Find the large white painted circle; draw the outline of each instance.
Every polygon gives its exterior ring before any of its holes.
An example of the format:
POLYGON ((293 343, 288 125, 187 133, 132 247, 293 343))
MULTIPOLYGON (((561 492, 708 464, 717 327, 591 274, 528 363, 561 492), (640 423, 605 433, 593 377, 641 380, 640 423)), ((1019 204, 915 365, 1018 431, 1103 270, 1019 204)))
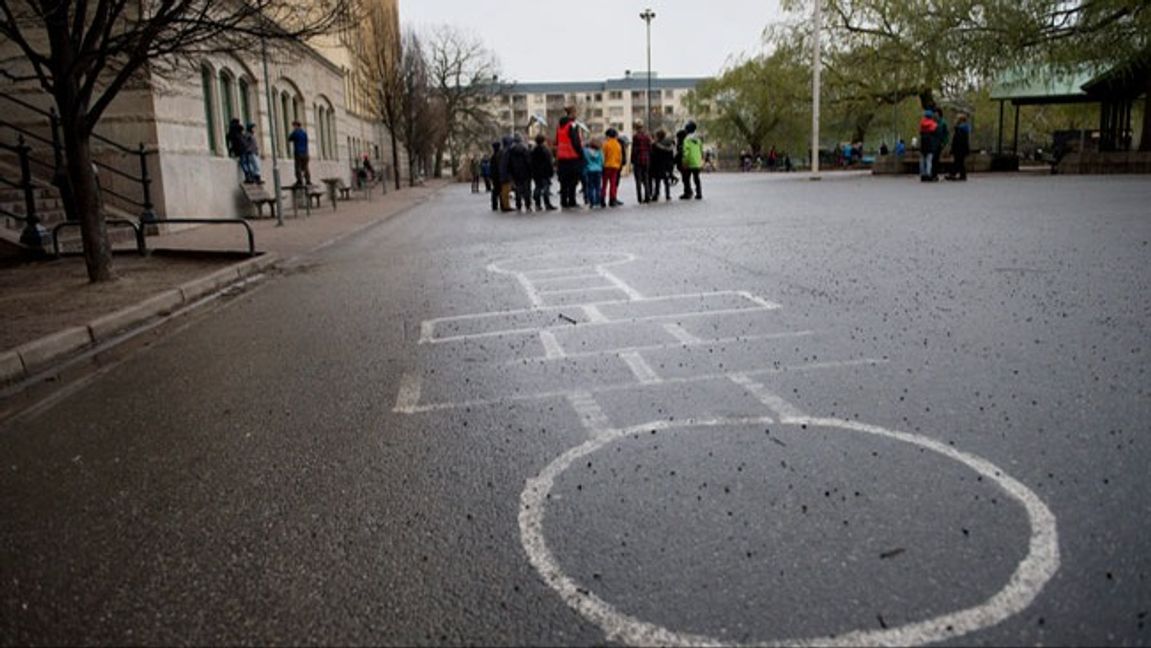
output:
MULTIPOLYGON (((1055 516, 1034 492, 986 460, 923 436, 846 420, 830 418, 794 417, 781 420, 780 424, 835 428, 881 436, 921 447, 961 463, 991 481, 1023 506, 1029 519, 1030 533, 1028 553, 1016 568, 1005 587, 978 605, 921 621, 881 630, 859 630, 830 636, 773 640, 758 645, 777 646, 902 646, 928 643, 956 637, 994 625, 1027 608, 1059 568, 1060 560, 1055 516)), ((534 478, 529 479, 522 494, 519 518, 521 541, 532 565, 569 606, 604 631, 608 640, 632 645, 717 646, 738 645, 702 635, 679 632, 641 620, 621 612, 564 573, 546 543, 543 526, 545 504, 558 476, 577 460, 633 433, 680 428, 755 425, 774 422, 766 417, 753 418, 664 421, 603 432, 557 457, 534 478)))

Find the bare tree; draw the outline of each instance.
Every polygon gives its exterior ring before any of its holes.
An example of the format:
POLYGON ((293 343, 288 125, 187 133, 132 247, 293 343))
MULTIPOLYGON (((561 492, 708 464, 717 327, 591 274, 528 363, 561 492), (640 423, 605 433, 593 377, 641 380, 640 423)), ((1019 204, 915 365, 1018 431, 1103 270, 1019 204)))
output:
POLYGON ((363 46, 358 52, 360 59, 360 66, 367 78, 363 79, 365 87, 372 88, 368 98, 371 112, 388 130, 391 143, 393 179, 395 188, 401 188, 401 175, 397 132, 401 129, 404 86, 402 76, 403 45, 400 32, 398 16, 393 5, 387 3, 369 2, 365 5, 364 18, 360 32, 363 46))
POLYGON ((442 111, 442 138, 435 146, 434 173, 438 178, 441 174, 445 153, 450 156, 452 176, 458 173, 460 160, 466 148, 480 139, 480 135, 491 130, 494 120, 487 108, 494 86, 493 79, 498 78, 499 68, 495 55, 485 48, 481 40, 451 26, 443 25, 432 29, 426 45, 428 75, 433 95, 439 101, 442 111))
POLYGON ((443 109, 442 103, 430 91, 427 61, 422 40, 415 31, 408 30, 403 34, 401 47, 398 128, 409 161, 409 184, 415 186, 418 176, 427 174, 430 160, 434 152, 436 142, 442 137, 443 109))
POLYGON ((256 49, 266 40, 295 41, 327 32, 349 16, 344 0, 314 0, 304 12, 291 0, 0 0, 0 36, 14 44, 23 56, 22 65, 3 64, 3 76, 14 82, 36 82, 53 98, 59 117, 66 163, 70 216, 80 221, 85 258, 89 279, 94 282, 114 279, 104 216, 98 206, 97 185, 92 166, 91 136, 96 125, 115 98, 127 86, 186 71, 188 57, 256 49))

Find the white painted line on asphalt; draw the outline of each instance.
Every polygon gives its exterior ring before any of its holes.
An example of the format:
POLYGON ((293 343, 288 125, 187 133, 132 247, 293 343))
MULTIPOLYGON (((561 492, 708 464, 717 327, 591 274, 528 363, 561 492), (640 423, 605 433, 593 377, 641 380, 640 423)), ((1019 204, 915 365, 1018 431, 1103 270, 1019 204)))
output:
MULTIPOLYGON (((574 391, 569 389, 546 391, 529 394, 519 394, 496 398, 477 399, 423 404, 412 408, 403 413, 414 414, 516 402, 568 397, 574 391)), ((884 364, 887 360, 871 359, 861 359, 848 361, 810 363, 801 365, 790 365, 737 372, 749 376, 776 374, 792 371, 803 371, 817 369, 837 368, 851 366, 884 364)), ((686 384, 731 378, 729 373, 714 373, 685 377, 663 378, 661 384, 686 384)), ((596 385, 582 390, 592 394, 616 392, 634 389, 639 386, 633 382, 596 385)))
POLYGON ((692 345, 699 344, 702 340, 689 332, 677 323, 672 322, 663 324, 663 329, 684 345, 692 345))
POLYGON ((567 275, 530 279, 537 287, 541 284, 545 284, 551 282, 591 279, 598 279, 602 278, 602 275, 598 273, 583 273, 585 274, 567 275))
MULTIPOLYGON (((537 291, 537 294, 542 295, 555 295, 569 293, 574 293, 596 291, 607 291, 605 290, 617 291, 621 290, 616 286, 613 285, 609 286, 584 287, 563 289, 547 290, 541 290, 537 291)), ((609 301, 604 303, 614 303, 609 301)))
MULTIPOLYGON (((553 332, 549 330, 541 330, 539 334, 541 342, 546 352, 546 359, 552 360, 557 359, 561 359, 566 357, 565 351, 553 332)), ((522 362, 522 360, 515 360, 511 362, 522 362)))
POLYGON ((426 320, 421 323, 420 331, 421 329, 420 337, 417 343, 420 344, 435 342, 435 328, 436 322, 442 320, 426 320))
MULTIPOLYGON (((590 320, 579 324, 583 327, 601 325, 688 318, 771 311, 777 309, 757 305, 752 307, 706 311, 682 312, 635 317, 624 319, 608 319, 598 307, 604 303, 596 304, 574 304, 567 307, 582 309, 590 320)), ((435 330, 428 324, 457 318, 441 318, 443 319, 425 321, 421 328, 422 333, 420 343, 429 343, 434 344, 507 335, 535 333, 541 330, 552 330, 565 328, 571 324, 559 324, 540 327, 525 327, 437 337, 429 334, 425 337, 422 332, 435 330)), ((557 311, 566 307, 554 306, 557 311)), ((635 302, 628 302, 608 302, 614 304, 635 302)), ((503 313, 492 313, 484 315, 497 315, 503 313)))
POLYGON ((610 421, 598 403, 591 394, 585 391, 571 392, 567 397, 568 401, 579 416, 584 426, 594 437, 602 435, 610 430, 610 421))
POLYGON ((626 364, 641 384, 655 384, 660 383, 663 381, 655 371, 638 352, 632 351, 620 353, 619 356, 626 364))
POLYGON ((749 300, 758 304, 768 309, 778 309, 782 307, 778 304, 757 296, 747 291, 734 291, 734 293, 742 296, 749 300))
MULTIPOLYGON (((790 425, 829 427, 875 435, 919 446, 961 463, 998 486, 1025 508, 1030 526, 1029 551, 1017 567, 1005 587, 980 604, 933 618, 883 630, 860 630, 828 636, 769 640, 760 644, 771 646, 900 646, 925 644, 960 637, 999 623, 1028 608, 1060 567, 1060 553, 1055 516, 1034 492, 986 460, 923 436, 840 419, 800 417, 782 422, 790 425)), ((521 542, 532 566, 568 606, 604 631, 607 641, 637 646, 732 646, 736 644, 704 635, 679 632, 625 614, 565 573, 547 544, 543 527, 548 499, 558 476, 579 460, 626 436, 657 430, 768 424, 772 419, 766 418, 659 421, 607 432, 561 454, 533 478, 527 479, 520 498, 519 526, 521 542)))
POLYGON ((777 415, 783 421, 804 416, 802 412, 790 403, 769 390, 763 385, 755 381, 745 374, 737 373, 729 376, 730 380, 743 388, 777 415))
POLYGON ((398 392, 396 404, 393 411, 399 413, 413 413, 418 410, 418 404, 421 397, 422 387, 422 376, 416 372, 405 372, 401 378, 400 386, 398 392))
MULTIPOLYGON (((681 349, 700 346, 731 344, 754 341, 803 337, 813 335, 813 331, 803 331, 706 339, 696 338, 685 330, 682 332, 691 338, 678 343, 661 343, 610 348, 599 350, 565 353, 564 358, 583 358, 605 356, 614 356, 622 353, 681 349)), ((556 359, 549 355, 524 358, 515 358, 499 363, 510 366, 520 366, 530 362, 548 362, 556 359)), ((550 330, 541 331, 541 335, 552 332, 550 330)), ((673 324, 663 326, 679 326, 673 324)))
POLYGON ((544 305, 543 301, 530 281, 523 274, 517 274, 515 276, 527 294, 529 299, 534 307, 539 307, 544 305))
POLYGON ((587 304, 581 306, 591 324, 600 324, 611 323, 595 305, 587 304))
POLYGON ((601 276, 613 284, 626 294, 632 301, 640 301, 645 299, 643 295, 625 282, 610 272, 602 269, 600 271, 601 276))
MULTIPOLYGON (((719 309, 707 311, 686 311, 680 315, 687 316, 699 314, 724 314, 748 311, 781 309, 780 305, 758 297, 744 291, 725 291, 689 293, 631 299, 619 299, 591 302, 587 304, 596 306, 629 305, 637 303, 649 303, 726 296, 739 296, 753 303, 754 307, 719 309)), ((559 306, 541 306, 537 307, 484 312, 433 318, 424 322, 425 326, 429 322, 434 324, 459 321, 475 320, 503 316, 512 316, 535 313, 541 310, 560 308, 559 306)), ((674 317, 676 314, 662 314, 656 316, 622 319, 617 321, 630 321, 654 318, 674 317)), ((582 306, 577 304, 572 306, 582 306)))

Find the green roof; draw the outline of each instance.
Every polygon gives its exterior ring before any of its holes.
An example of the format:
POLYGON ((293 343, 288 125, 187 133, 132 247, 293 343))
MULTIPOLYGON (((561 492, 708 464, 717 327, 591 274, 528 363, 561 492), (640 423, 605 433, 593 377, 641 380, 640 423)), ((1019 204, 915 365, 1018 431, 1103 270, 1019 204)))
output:
POLYGON ((1002 74, 991 86, 991 99, 998 101, 1011 101, 1015 104, 1069 103, 1094 101, 1082 87, 1097 76, 1097 72, 1086 68, 1068 73, 1055 71, 1045 68, 1034 67, 1030 68, 1017 68, 1002 74))

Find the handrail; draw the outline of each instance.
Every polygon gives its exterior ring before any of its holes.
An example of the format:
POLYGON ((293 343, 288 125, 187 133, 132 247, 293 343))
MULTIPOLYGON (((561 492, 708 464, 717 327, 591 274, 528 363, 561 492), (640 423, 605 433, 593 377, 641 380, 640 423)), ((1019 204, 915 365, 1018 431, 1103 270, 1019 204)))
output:
POLYGON ((39 135, 34 132, 0 118, 0 126, 8 127, 30 138, 51 146, 54 143, 49 139, 39 135))
MULTIPOLYGON (((151 193, 151 181, 147 159, 156 150, 148 150, 142 142, 134 150, 95 133, 91 133, 92 138, 107 145, 122 155, 135 156, 139 165, 138 175, 125 171, 98 159, 93 159, 92 163, 97 172, 106 171, 140 186, 140 199, 132 198, 114 190, 104 189, 107 193, 134 207, 141 208, 141 221, 152 221, 156 219, 151 193)), ((64 157, 63 147, 60 140, 60 120, 54 110, 46 111, 13 96, 0 93, 0 97, 35 113, 48 117, 51 134, 50 140, 35 132, 0 118, 0 127, 9 128, 19 134, 22 148, 25 137, 49 145, 53 155, 52 163, 45 162, 30 155, 30 149, 16 149, 9 146, 4 148, 16 151, 27 164, 35 164, 49 170, 53 176, 53 183, 65 190, 64 157)))
POLYGON ((190 218, 177 218, 173 219, 163 219, 155 221, 154 224, 235 224, 243 226, 246 231, 248 243, 248 255, 254 257, 256 254, 254 242, 254 233, 251 226, 246 220, 238 218, 232 219, 190 218))
MULTIPOLYGON (((109 218, 104 221, 108 226, 117 225, 125 225, 133 229, 136 241, 137 250, 142 257, 147 253, 145 240, 143 230, 134 222, 128 219, 114 218, 109 218)), ((60 252, 58 232, 65 227, 80 227, 82 222, 76 221, 64 221, 56 225, 52 230, 53 252, 53 256, 60 257, 60 252)))
MULTIPOLYGON (((0 94, 0 98, 6 99, 36 113, 49 118, 50 120, 56 118, 52 113, 8 94, 0 94)), ((136 153, 137 151, 116 142, 93 132, 91 137, 119 149, 123 152, 128 153, 136 153)))

